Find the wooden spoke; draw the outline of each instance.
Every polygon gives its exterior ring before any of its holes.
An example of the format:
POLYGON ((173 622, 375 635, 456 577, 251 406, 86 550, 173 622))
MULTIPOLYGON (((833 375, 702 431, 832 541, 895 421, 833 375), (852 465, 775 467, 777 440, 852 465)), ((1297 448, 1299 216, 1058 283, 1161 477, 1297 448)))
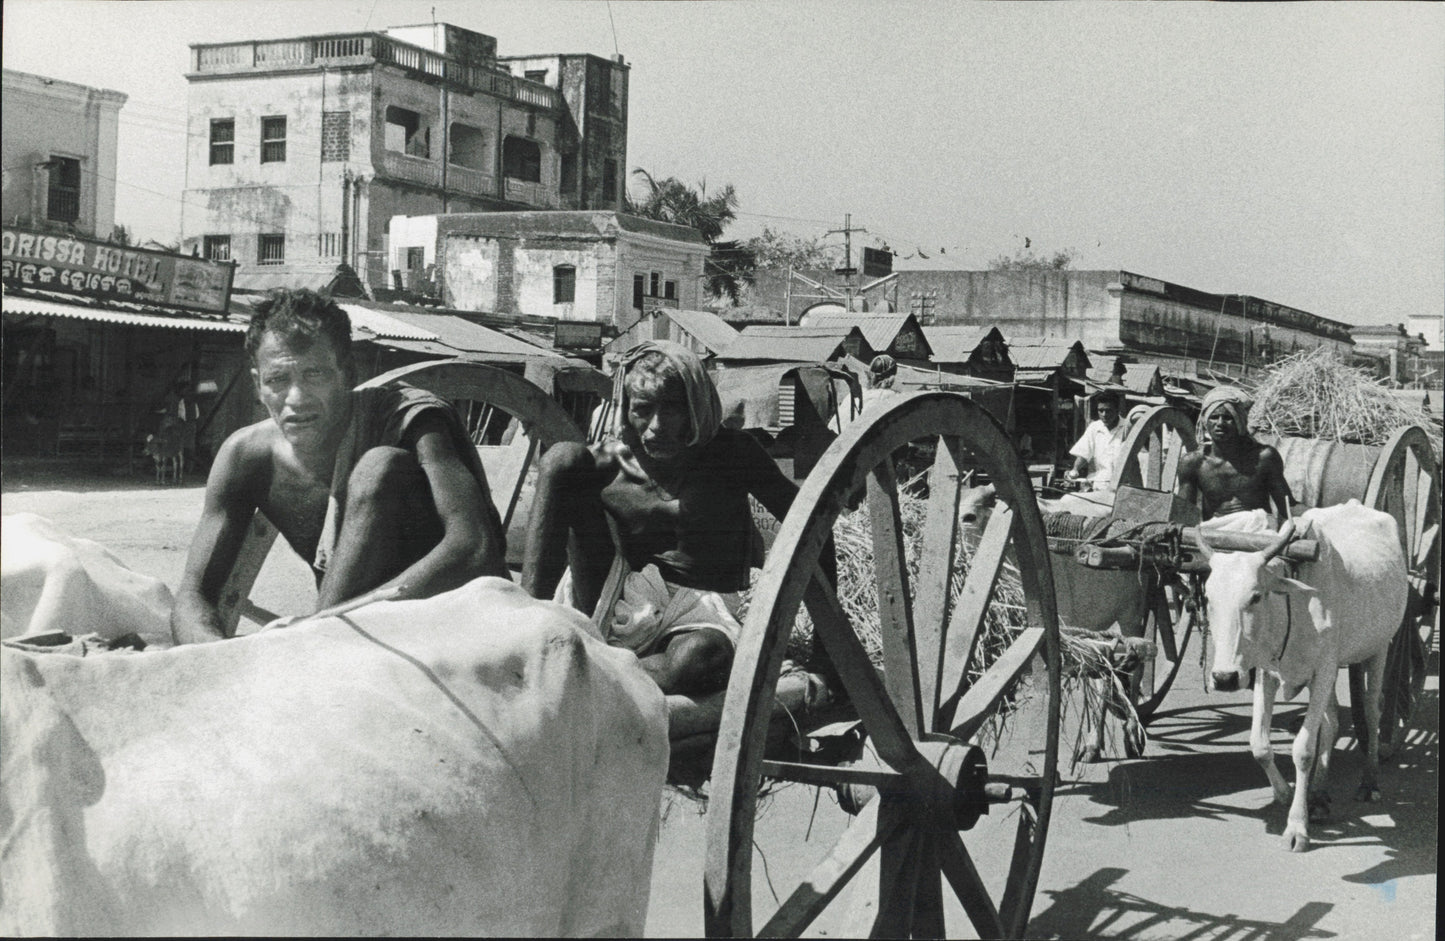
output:
POLYGON ((1044 640, 1044 630, 1040 628, 1026 628, 1012 642, 1007 649, 968 690, 959 701, 952 723, 952 735, 966 742, 975 734, 1012 683, 1020 677, 1029 666, 1029 662, 1044 640))
POLYGON ((918 665, 915 655, 912 616, 912 605, 896 476, 891 458, 886 458, 870 472, 868 480, 868 504, 873 539, 874 561, 881 636, 885 667, 885 684, 892 702, 910 736, 917 739, 922 723, 918 692, 918 665))
POLYGON ((1179 463, 1182 453, 1198 449, 1193 424, 1183 412, 1170 406, 1157 406, 1148 412, 1133 425, 1126 439, 1123 457, 1114 471, 1113 490, 1125 485, 1171 491, 1175 488, 1179 463), (1141 454, 1148 458, 1141 461, 1141 454))
POLYGON ((935 720, 944 668, 942 650, 944 631, 950 612, 950 592, 953 571, 957 560, 958 513, 961 493, 961 445, 956 435, 939 436, 935 461, 929 477, 929 499, 923 534, 913 629, 918 653, 919 697, 928 730, 936 730, 935 720))
POLYGON ((807 591, 805 599, 819 639, 843 683, 852 704, 873 740, 878 753, 889 765, 898 770, 911 769, 919 758, 908 729, 894 705, 881 679, 869 660, 866 651, 821 570, 816 570, 807 591))
POLYGON ((895 829, 903 824, 902 819, 892 819, 881 829, 879 819, 879 802, 875 801, 864 808, 857 819, 848 827, 827 855, 789 896, 760 932, 761 937, 798 937, 848 883, 882 844, 894 836, 895 829))
POLYGON ((1007 936, 1000 914, 960 836, 950 829, 941 828, 935 833, 940 867, 980 938, 1002 938, 1007 936))
POLYGON ((1009 937, 1023 937, 1040 873, 1041 843, 1045 836, 1037 808, 1028 801, 1020 805, 1013 853, 1000 911, 1009 937))
MULTIPOLYGON (((795 935, 806 929, 876 850, 881 855, 874 934, 941 937, 945 930, 942 873, 987 937, 1001 936, 1005 926, 959 834, 960 826, 983 837, 1014 828, 1011 815, 971 816, 950 788, 967 787, 966 801, 1035 801, 1040 838, 1025 847, 1023 871, 1037 875, 1057 764, 1060 649, 1047 544, 1027 473, 1000 425, 971 400, 953 393, 925 392, 902 396, 849 427, 824 453, 801 487, 753 591, 724 706, 708 809, 705 914, 709 936, 752 936, 753 839, 759 786, 764 775, 820 786, 876 789, 863 815, 761 928, 765 936, 795 935), (790 633, 806 608, 816 650, 859 722, 880 765, 835 767, 764 757, 772 698, 790 633), (996 485, 1000 498, 958 597, 951 596, 958 541, 959 472, 963 455, 996 485), (840 524, 862 522, 873 553, 869 584, 836 586, 825 577, 819 558, 840 524), (1024 593, 1018 625, 994 640, 988 610, 1008 554, 1014 565, 1007 575, 1024 593), (906 453, 909 466, 932 457, 924 513, 917 515, 898 484, 906 453), (936 721, 956 709, 989 743, 966 747, 936 721), (880 627, 883 665, 876 666, 859 634, 864 618, 880 627), (844 497, 867 488, 867 515, 845 517, 844 497), (963 678, 970 660, 982 660, 983 678, 971 686, 963 678), (877 611, 856 612, 859 604, 874 597, 877 611), (936 707, 943 692, 951 696, 947 711, 936 707)), ((1029 892, 1014 921, 1027 923, 1029 892)))
POLYGON ((956 603, 944 639, 940 689, 946 689, 951 680, 954 686, 940 704, 934 729, 946 729, 952 725, 942 717, 966 690, 969 682, 967 666, 971 659, 999 577, 1013 529, 1014 513, 1011 507, 1001 504, 996 507, 974 552, 964 587, 956 603))

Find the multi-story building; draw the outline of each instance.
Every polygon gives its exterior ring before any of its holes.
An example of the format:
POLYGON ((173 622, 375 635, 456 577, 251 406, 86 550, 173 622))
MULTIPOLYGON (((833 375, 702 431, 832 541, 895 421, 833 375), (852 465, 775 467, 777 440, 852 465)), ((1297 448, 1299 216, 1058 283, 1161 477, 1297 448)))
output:
POLYGON ((193 45, 189 80, 187 178, 182 227, 183 248, 237 263, 237 286, 348 264, 372 287, 391 287, 386 234, 390 217, 534 209, 618 209, 623 198, 629 67, 621 60, 579 54, 498 59, 495 38, 443 23, 371 32, 193 45))
POLYGON ((118 116, 128 96, 120 93, 7 69, 3 70, 3 106, 0 110, 0 150, 3 154, 3 217, 6 223, 33 229, 63 231, 109 239, 114 228, 118 116))
POLYGON ((1428 344, 1421 333, 1408 333, 1404 324, 1384 324, 1380 325, 1362 325, 1351 328, 1357 356, 1369 357, 1376 361, 1376 371, 1384 378, 1405 386, 1414 386, 1426 378, 1428 367, 1422 357, 1428 344))
POLYGON ((696 229, 612 211, 551 211, 454 214, 392 219, 390 233, 393 269, 409 272, 429 271, 436 296, 450 309, 598 323, 623 333, 636 326, 644 314, 660 309, 694 309, 699 306, 707 244, 696 229))

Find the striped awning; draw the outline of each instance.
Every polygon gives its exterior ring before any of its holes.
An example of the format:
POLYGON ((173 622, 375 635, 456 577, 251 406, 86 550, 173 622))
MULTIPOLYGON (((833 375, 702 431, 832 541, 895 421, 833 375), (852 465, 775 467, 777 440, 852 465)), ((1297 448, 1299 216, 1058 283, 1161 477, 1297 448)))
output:
POLYGON ((86 305, 5 293, 1 307, 5 315, 58 317, 128 326, 220 332, 245 333, 248 324, 227 320, 209 319, 190 314, 169 314, 147 313, 96 307, 86 305))

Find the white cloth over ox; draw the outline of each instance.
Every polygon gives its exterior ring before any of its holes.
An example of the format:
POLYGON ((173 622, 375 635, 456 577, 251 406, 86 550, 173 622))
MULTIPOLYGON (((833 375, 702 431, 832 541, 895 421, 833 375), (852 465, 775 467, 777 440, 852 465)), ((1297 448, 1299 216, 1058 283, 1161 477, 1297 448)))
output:
POLYGON ((3 748, 0 752, 2 931, 8 934, 192 934, 639 935, 644 925, 668 745, 663 696, 630 654, 599 642, 578 613, 532 599, 505 579, 485 578, 431 600, 378 603, 347 614, 222 642, 150 652, 79 657, 3 650, 3 748))

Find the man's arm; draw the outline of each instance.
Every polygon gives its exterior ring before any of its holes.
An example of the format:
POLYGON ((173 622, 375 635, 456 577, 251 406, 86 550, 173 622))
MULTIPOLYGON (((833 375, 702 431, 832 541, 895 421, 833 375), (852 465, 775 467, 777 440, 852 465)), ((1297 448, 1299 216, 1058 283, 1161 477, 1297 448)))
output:
POLYGON ((247 484, 246 438, 251 429, 243 429, 229 437, 219 450, 208 479, 201 517, 188 553, 185 569, 171 615, 172 636, 177 645, 224 639, 227 635, 217 608, 221 593, 243 546, 249 524, 257 508, 254 496, 247 484))
POLYGON ((1278 509, 1277 516, 1282 522, 1292 517, 1291 505, 1292 496, 1285 475, 1282 457, 1277 450, 1269 446, 1262 446, 1259 461, 1260 471, 1264 478, 1268 504, 1278 509))
POLYGON ((443 537, 431 551, 376 590, 404 587, 398 598, 426 598, 460 586, 481 575, 507 576, 503 547, 506 535, 492 525, 493 515, 484 504, 486 495, 456 449, 442 419, 423 415, 415 423, 411 434, 417 459, 427 479, 435 507, 443 529, 443 537))
POLYGON ((1202 452, 1195 451, 1184 454, 1180 459, 1175 492, 1178 497, 1191 505, 1200 506, 1200 497, 1199 472, 1203 457, 1202 452))

